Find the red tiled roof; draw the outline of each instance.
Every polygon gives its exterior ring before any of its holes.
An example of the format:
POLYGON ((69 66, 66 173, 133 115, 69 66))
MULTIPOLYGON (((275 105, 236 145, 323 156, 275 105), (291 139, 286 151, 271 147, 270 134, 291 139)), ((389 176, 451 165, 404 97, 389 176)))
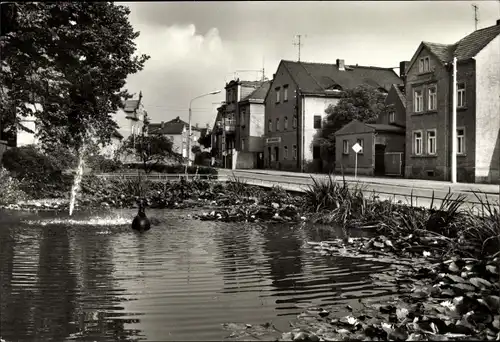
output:
POLYGON ((392 84, 401 84, 402 80, 398 76, 391 68, 386 68, 348 65, 344 70, 338 70, 337 64, 316 63, 289 61, 283 60, 282 62, 303 93, 318 94, 327 94, 329 90, 340 89, 351 89, 361 85, 368 85, 378 88, 382 88, 389 91, 392 84))

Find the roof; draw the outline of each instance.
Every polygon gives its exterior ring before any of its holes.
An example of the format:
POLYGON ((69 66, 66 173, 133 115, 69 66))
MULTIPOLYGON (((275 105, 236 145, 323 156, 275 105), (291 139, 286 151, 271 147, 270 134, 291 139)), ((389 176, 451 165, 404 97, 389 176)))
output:
POLYGON ((162 124, 160 123, 149 124, 148 130, 150 134, 154 134, 175 135, 179 135, 183 133, 186 126, 186 125, 176 122, 172 122, 170 123, 164 123, 162 128, 162 124))
POLYGON ((444 44, 428 42, 423 41, 417 50, 408 67, 408 70, 413 65, 422 48, 425 47, 443 64, 451 62, 455 56, 458 61, 468 60, 474 57, 487 45, 496 37, 500 34, 500 24, 481 29, 475 31, 453 44, 444 44))
POLYGON ((251 102, 250 101, 254 100, 261 101, 265 100, 266 95, 270 87, 271 83, 270 81, 264 81, 266 82, 261 82, 260 86, 241 100, 240 102, 247 101, 251 102))
POLYGON ((365 123, 365 125, 369 127, 374 129, 377 132, 389 132, 404 133, 405 131, 405 129, 401 127, 387 124, 369 124, 365 123))
POLYGON ((346 66, 345 70, 338 70, 337 64, 316 63, 302 62, 282 60, 281 62, 289 72, 291 76, 300 89, 301 92, 307 94, 333 94, 332 90, 341 90, 352 89, 361 85, 367 85, 378 88, 382 88, 386 91, 389 91, 392 84, 402 84, 402 80, 397 75, 392 68, 385 68, 365 66, 351 65, 346 66))
POLYGON ((117 130, 115 129, 113 133, 112 132, 112 137, 115 137, 121 140, 122 138, 123 140, 123 135, 117 130))
POLYGON ((124 111, 127 112, 133 112, 138 109, 140 102, 140 100, 126 100, 124 104, 124 111))
POLYGON ((335 136, 356 134, 365 133, 370 133, 368 132, 376 133, 376 132, 380 133, 384 132, 388 133, 392 133, 405 134, 405 128, 397 126, 386 124, 370 124, 362 122, 358 120, 353 120, 345 125, 335 133, 335 136))
POLYGON ((406 103, 405 90, 404 85, 393 84, 393 87, 395 90, 404 108, 406 108, 406 103))
POLYGON ((260 87, 263 82, 264 81, 252 81, 240 80, 239 78, 237 79, 229 81, 231 82, 226 83, 225 89, 226 89, 235 85, 240 85, 244 87, 256 88, 260 87))

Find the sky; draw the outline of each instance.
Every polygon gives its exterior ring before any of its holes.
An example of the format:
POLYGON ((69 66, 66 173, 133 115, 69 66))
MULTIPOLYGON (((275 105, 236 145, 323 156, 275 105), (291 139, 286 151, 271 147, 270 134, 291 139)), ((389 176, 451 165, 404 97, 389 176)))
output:
MULTIPOLYGON (((271 78, 281 59, 298 60, 297 34, 302 35, 301 60, 308 62, 335 63, 336 59, 344 59, 347 65, 352 64, 385 67, 398 67, 400 61, 410 60, 421 42, 453 43, 475 30, 473 3, 478 5, 478 29, 494 25, 500 17, 500 0, 475 1, 334 1, 260 2, 256 1, 192 2, 133 2, 117 3, 131 8, 129 19, 135 30, 140 31, 140 35, 136 40, 138 54, 147 54, 151 56, 142 71, 127 78, 127 87, 130 92, 138 94, 142 90, 144 105, 152 122, 168 121, 178 116, 187 122, 189 103, 192 98, 216 90, 222 90, 221 94, 204 97, 193 102, 193 124, 198 123, 201 127, 214 122, 217 108, 225 98, 224 85, 235 76, 237 70, 260 70, 264 67, 266 77, 271 78)), ((240 79, 255 80, 262 76, 258 71, 242 72, 236 74, 240 79)))

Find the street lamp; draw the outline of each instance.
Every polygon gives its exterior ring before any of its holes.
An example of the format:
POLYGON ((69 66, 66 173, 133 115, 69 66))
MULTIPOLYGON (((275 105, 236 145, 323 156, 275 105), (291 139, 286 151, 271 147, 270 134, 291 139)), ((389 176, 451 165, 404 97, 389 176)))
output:
POLYGON ((185 168, 185 173, 187 177, 187 167, 191 165, 190 154, 191 156, 191 143, 192 127, 191 123, 192 117, 192 108, 191 108, 193 101, 202 97, 219 94, 222 90, 216 90, 196 97, 191 100, 190 102, 189 109, 188 130, 187 152, 187 162, 185 168))

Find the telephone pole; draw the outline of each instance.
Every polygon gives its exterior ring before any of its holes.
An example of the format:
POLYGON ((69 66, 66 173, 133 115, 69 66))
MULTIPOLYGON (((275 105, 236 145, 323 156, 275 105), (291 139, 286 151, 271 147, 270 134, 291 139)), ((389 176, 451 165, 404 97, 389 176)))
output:
POLYGON ((298 37, 298 42, 294 42, 293 44, 294 46, 298 46, 298 60, 300 63, 301 53, 301 47, 303 44, 301 43, 301 39, 302 35, 300 34, 296 35, 297 39, 298 37))
POLYGON ((472 6, 474 10, 474 16, 475 26, 475 30, 477 30, 478 26, 478 6, 476 4, 472 4, 472 6))

